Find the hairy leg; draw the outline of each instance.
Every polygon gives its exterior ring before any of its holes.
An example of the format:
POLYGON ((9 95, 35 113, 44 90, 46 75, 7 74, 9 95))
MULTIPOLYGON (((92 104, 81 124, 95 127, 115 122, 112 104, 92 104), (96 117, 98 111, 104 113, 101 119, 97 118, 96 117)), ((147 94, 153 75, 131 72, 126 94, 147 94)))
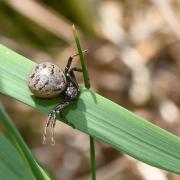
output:
POLYGON ((47 143, 46 142, 47 128, 50 127, 51 129, 51 144, 53 145, 55 144, 54 137, 54 129, 56 122, 56 117, 59 113, 60 115, 63 119, 63 115, 62 113, 64 109, 70 105, 70 102, 66 101, 68 102, 62 102, 64 103, 57 105, 50 113, 49 112, 48 119, 45 124, 43 136, 43 144, 47 143))
POLYGON ((69 70, 69 74, 68 78, 69 80, 74 86, 77 90, 79 92, 80 92, 78 83, 77 82, 74 72, 75 71, 82 72, 82 69, 75 67, 74 67, 69 70))
MULTIPOLYGON (((72 61, 74 57, 79 56, 79 53, 73 55, 71 55, 68 60, 68 62, 65 68, 65 74, 67 74, 71 65, 72 61)), ((83 53, 86 53, 87 51, 88 50, 84 50, 83 53)))

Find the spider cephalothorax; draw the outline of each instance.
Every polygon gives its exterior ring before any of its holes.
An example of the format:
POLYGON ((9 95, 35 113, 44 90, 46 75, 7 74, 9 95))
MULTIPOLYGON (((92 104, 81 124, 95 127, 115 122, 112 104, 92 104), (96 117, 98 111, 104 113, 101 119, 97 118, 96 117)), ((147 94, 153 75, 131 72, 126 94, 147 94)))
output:
POLYGON ((62 102, 55 107, 54 108, 49 114, 48 119, 45 125, 43 137, 43 143, 46 143, 46 134, 47 126, 51 128, 52 135, 51 140, 53 145, 54 143, 54 129, 56 121, 56 117, 59 113, 62 118, 63 118, 63 110, 67 107, 78 97, 80 92, 78 82, 77 84, 76 78, 74 73, 75 71, 82 72, 82 69, 74 67, 71 68, 71 65, 73 58, 80 54, 76 54, 74 55, 69 57, 68 62, 64 70, 60 68, 56 65, 48 62, 41 63, 37 65, 30 75, 29 78, 28 84, 31 91, 36 97, 43 98, 53 98, 59 96, 61 96, 62 102))

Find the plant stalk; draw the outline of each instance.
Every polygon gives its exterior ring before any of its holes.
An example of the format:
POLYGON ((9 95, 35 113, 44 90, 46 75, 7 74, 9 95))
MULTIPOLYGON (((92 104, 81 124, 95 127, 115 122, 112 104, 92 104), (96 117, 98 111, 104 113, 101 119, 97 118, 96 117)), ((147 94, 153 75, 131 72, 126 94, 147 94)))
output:
POLYGON ((92 179, 92 180, 96 180, 96 166, 95 153, 94 138, 91 136, 89 136, 90 142, 90 151, 91 165, 92 179))
MULTIPOLYGON (((77 48, 80 58, 81 65, 82 67, 84 83, 85 86, 88 90, 90 87, 89 76, 88 72, 84 59, 83 51, 82 51, 79 39, 77 33, 75 26, 73 25, 72 27, 73 33, 77 48)), ((90 142, 90 152, 91 164, 92 180, 96 180, 96 166, 95 153, 94 142, 94 138, 91 136, 89 136, 90 142)))

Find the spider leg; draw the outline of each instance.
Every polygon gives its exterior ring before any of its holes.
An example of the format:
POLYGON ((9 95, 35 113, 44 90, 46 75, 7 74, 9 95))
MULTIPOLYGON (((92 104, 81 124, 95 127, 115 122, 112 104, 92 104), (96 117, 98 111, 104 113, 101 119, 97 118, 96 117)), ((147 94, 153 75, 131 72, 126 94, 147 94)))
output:
MULTIPOLYGON (((79 56, 79 53, 76 54, 72 55, 71 55, 68 60, 68 62, 65 68, 65 74, 67 74, 67 72, 68 72, 71 65, 72 61, 74 57, 79 56)), ((88 50, 84 50, 83 53, 86 53, 87 51, 88 50)))
POLYGON ((43 136, 43 144, 46 144, 47 129, 48 127, 51 128, 51 144, 53 145, 55 144, 54 135, 54 126, 55 128, 57 114, 60 114, 61 117, 63 117, 62 114, 63 110, 70 105, 70 102, 63 102, 63 103, 58 105, 49 113, 48 118, 48 119, 45 124, 43 136))
MULTIPOLYGON (((48 116, 48 118, 45 124, 43 136, 43 144, 46 144, 47 128, 51 126, 52 128, 52 126, 56 121, 56 113, 54 110, 50 112, 48 116)), ((54 139, 53 141, 54 138, 52 140, 53 143, 54 139)), ((53 138, 54 136, 55 135, 52 136, 53 138)))
POLYGON ((79 86, 76 79, 74 72, 74 71, 81 72, 82 72, 82 69, 75 67, 74 67, 70 69, 69 72, 69 76, 68 77, 70 82, 74 85, 78 92, 80 92, 79 86))
MULTIPOLYGON (((64 108, 65 110, 70 104, 71 106, 71 102, 74 100, 68 100, 70 101, 65 101, 61 104, 58 105, 53 109, 57 112, 55 113, 60 115, 60 116, 66 123, 74 128, 73 124, 71 123, 66 119, 65 118, 63 112, 64 108)), ((52 123, 52 127, 54 130, 55 124, 56 122, 54 121, 53 125, 52 123)))
MULTIPOLYGON (((69 101, 65 101, 61 104, 57 105, 54 109, 54 110, 56 113, 57 114, 61 115, 59 116, 64 119, 63 112, 63 110, 71 104, 71 102, 69 101)), ((54 128, 55 124, 54 122, 53 126, 54 128)))
POLYGON ((73 58, 79 54, 75 54, 75 55, 70 56, 68 60, 68 62, 65 68, 65 74, 68 72, 72 62, 73 58))
POLYGON ((80 68, 74 67, 70 69, 69 72, 70 74, 75 71, 80 72, 82 72, 82 69, 80 68))

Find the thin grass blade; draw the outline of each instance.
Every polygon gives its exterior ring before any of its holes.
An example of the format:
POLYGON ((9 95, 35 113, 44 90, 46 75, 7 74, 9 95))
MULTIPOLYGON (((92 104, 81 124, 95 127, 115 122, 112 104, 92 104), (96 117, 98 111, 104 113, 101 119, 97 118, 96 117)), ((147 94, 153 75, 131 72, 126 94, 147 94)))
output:
MULTIPOLYGON (((66 115, 66 117, 77 129, 113 146, 115 148, 133 157, 153 166, 173 172, 180 174, 180 138, 156 126, 144 119, 130 112, 122 107, 103 97, 89 90, 82 88, 80 96, 76 104, 71 107, 66 115)), ((47 100, 42 100, 34 98, 30 92, 27 85, 28 76, 32 69, 37 64, 3 46, 0 46, 0 92, 31 106, 36 109, 43 112, 48 112, 58 103, 59 99, 47 100)))

